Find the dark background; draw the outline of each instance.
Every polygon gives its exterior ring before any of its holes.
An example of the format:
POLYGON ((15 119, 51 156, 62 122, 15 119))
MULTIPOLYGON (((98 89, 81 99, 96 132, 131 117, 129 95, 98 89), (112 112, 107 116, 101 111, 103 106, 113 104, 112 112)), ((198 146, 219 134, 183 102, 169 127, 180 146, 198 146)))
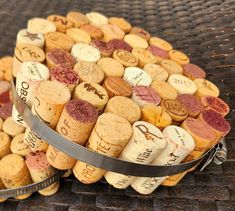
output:
MULTIPOLYGON (((12 55, 15 44, 16 35, 18 30, 27 27, 27 20, 33 17, 45 17, 51 14, 59 14, 64 15, 71 10, 77 10, 82 12, 97 11, 109 16, 120 16, 126 18, 131 24, 143 27, 152 34, 164 38, 174 45, 175 49, 181 50, 191 57, 191 62, 202 67, 207 73, 207 78, 215 83, 221 89, 221 97, 230 105, 231 111, 227 118, 233 128, 235 124, 235 51, 235 0, 215 0, 211 1, 203 0, 170 0, 160 1, 147 0, 143 1, 113 0, 106 1, 82 0, 71 1, 55 0, 30 0, 0 0, 0 56, 12 55)), ((79 210, 137 210, 142 211, 161 210, 168 211, 175 210, 198 211, 235 210, 235 130, 234 128, 226 138, 229 153, 228 155, 229 161, 220 166, 212 164, 203 172, 196 171, 186 176, 183 182, 173 188, 160 187, 153 194, 146 196, 139 195, 130 188, 123 190, 117 190, 104 183, 99 183, 91 185, 83 185, 71 177, 62 181, 61 189, 56 195, 44 198, 38 194, 34 194, 29 199, 22 201, 10 200, 0 205, 0 210, 24 210, 56 210, 61 211, 68 210, 72 211, 79 210)))

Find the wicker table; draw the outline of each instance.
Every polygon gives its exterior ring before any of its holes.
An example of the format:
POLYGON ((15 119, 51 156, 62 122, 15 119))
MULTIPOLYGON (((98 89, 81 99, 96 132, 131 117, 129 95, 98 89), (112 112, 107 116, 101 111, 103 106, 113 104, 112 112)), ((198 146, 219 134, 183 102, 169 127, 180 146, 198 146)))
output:
MULTIPOLYGON (((73 1, 46 0, 40 1, 33 0, 29 1, 25 0, 0 0, 0 11, 0 56, 12 55, 15 44, 15 39, 18 29, 25 28, 28 19, 35 16, 45 17, 50 14, 56 13, 63 14, 70 10, 79 10, 83 12, 94 11, 102 12, 108 16, 121 16, 127 19, 134 25, 142 26, 152 34, 165 38, 172 43, 175 49, 181 50, 190 56, 192 63, 197 64, 206 70, 208 78, 217 84, 221 91, 221 98, 230 104, 231 110, 228 119, 232 126, 235 127, 235 50, 235 0, 229 0, 174 0, 156 1, 150 0, 142 1, 134 0, 130 1, 126 0, 117 1, 113 0, 108 1, 102 0, 97 1, 93 0, 73 1)), ((105 183, 99 183, 91 185, 83 185, 72 177, 63 180, 60 191, 51 197, 43 197, 38 194, 33 194, 29 199, 22 201, 10 200, 0 205, 0 210, 20 210, 24 211, 31 210, 67 210, 71 211, 80 210, 137 210, 141 211, 162 210, 187 210, 191 211, 202 210, 208 211, 225 210, 235 210, 235 129, 232 130, 226 139, 229 152, 228 161, 222 165, 211 164, 205 171, 201 172, 196 171, 186 176, 182 183, 172 188, 161 187, 151 195, 141 196, 131 189, 123 190, 117 190, 105 183)))

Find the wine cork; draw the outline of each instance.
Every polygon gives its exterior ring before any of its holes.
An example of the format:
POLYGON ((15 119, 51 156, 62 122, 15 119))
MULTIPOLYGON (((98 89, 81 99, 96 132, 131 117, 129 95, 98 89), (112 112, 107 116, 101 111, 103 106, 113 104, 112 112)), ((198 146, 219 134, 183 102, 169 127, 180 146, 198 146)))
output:
POLYGON ((11 81, 12 77, 13 67, 13 58, 10 56, 4 56, 6 57, 2 57, 0 60, 0 71, 3 76, 3 79, 7 81, 11 81))
POLYGON ((93 25, 87 24, 85 25, 83 25, 79 28, 82 30, 86 32, 90 35, 92 39, 102 39, 103 35, 103 33, 100 28, 93 25))
POLYGON ((142 114, 141 116, 141 120, 143 120, 147 122, 151 123, 157 127, 162 130, 163 129, 168 126, 171 125, 172 121, 172 119, 170 115, 165 111, 164 110, 161 106, 157 106, 149 104, 145 104, 141 109, 142 114))
POLYGON ((56 66, 52 68, 51 68, 50 72, 51 78, 52 81, 56 81, 59 82, 69 88, 70 92, 72 93, 74 91, 75 85, 76 87, 79 81, 79 78, 76 72, 72 69, 68 67, 64 66, 60 65, 62 66, 56 66))
MULTIPOLYGON (((95 123, 98 117, 98 113, 95 107, 89 103, 82 100, 70 100, 65 106, 63 110, 60 118, 56 128, 56 131, 64 137, 71 141, 75 142, 79 144, 84 145, 89 137, 95 123)), ((70 169, 74 166, 76 160, 70 156, 56 149, 52 146, 49 146, 47 153, 47 158, 49 163, 56 168, 61 170, 70 169)))
POLYGON ((179 51, 175 50, 171 50, 170 52, 169 50, 169 55, 170 59, 176 62, 181 65, 188 64, 189 62, 189 57, 185 54, 179 51))
POLYGON ((162 39, 157 37, 151 37, 149 41, 150 45, 151 45, 161 48, 163 50, 167 51, 167 52, 172 50, 173 48, 171 44, 165 40, 162 39))
POLYGON ((96 26, 99 27, 108 23, 108 18, 102 14, 97 12, 89 12, 91 13, 87 13, 86 16, 89 19, 90 23, 91 24, 96 26))
POLYGON ((169 55, 168 52, 156 46, 150 45, 147 50, 153 55, 154 55, 156 59, 156 63, 160 64, 163 59, 169 59, 169 55))
POLYGON ((147 31, 142 28, 138 27, 132 27, 129 33, 129 34, 133 34, 138 36, 142 38, 147 41, 149 41, 149 40, 151 36, 147 31))
POLYGON ((0 118, 0 131, 2 131, 3 122, 4 122, 2 118, 0 118))
POLYGON ((99 51, 95 48, 86 44, 80 43, 76 43, 72 48, 71 53, 78 63, 80 61, 94 62, 94 63, 98 61, 99 60, 101 56, 99 51))
MULTIPOLYGON (((10 154, 1 159, 0 164, 0 176, 2 180, 2 181, 6 188, 15 188, 27 185, 32 183, 27 167, 24 160, 21 156, 13 154, 10 154)), ((20 199, 24 199, 30 196, 32 194, 23 194, 25 195, 20 195, 14 198, 20 199)))
POLYGON ((80 99, 86 101, 95 106, 99 113, 103 113, 102 112, 109 99, 108 94, 103 87, 98 84, 94 83, 90 83, 84 82, 80 84, 75 88, 75 90, 73 96, 74 99, 80 99))
POLYGON ((23 62, 32 61, 43 63, 45 59, 45 55, 43 50, 40 48, 39 47, 28 44, 24 44, 17 46, 15 49, 13 63, 13 76, 16 77, 17 77, 17 75, 20 70, 21 66, 23 62))
POLYGON ((108 45, 108 43, 101 40, 92 40, 91 45, 92 46, 98 49, 99 50, 102 57, 110 57, 112 54, 114 50, 113 50, 112 46, 108 45))
POLYGON ((226 136, 229 132, 231 129, 231 127, 228 121, 226 121, 226 119, 218 113, 212 110, 208 109, 206 109, 199 115, 199 119, 206 123, 214 132, 216 135, 218 141, 221 137, 222 137, 226 136))
POLYGON ((56 66, 62 65, 67 66, 71 68, 73 68, 76 62, 72 55, 68 52, 65 50, 58 48, 56 48, 46 53, 46 63, 48 68, 50 69, 56 66))
POLYGON ((126 97, 120 96, 115 96, 110 99, 106 106, 105 110, 106 114, 107 112, 116 114, 128 120, 131 124, 140 119, 141 115, 141 111, 139 107, 135 102, 130 99, 126 97))
POLYGON ((83 14, 79 12, 73 11, 69 11, 71 12, 68 12, 66 16, 67 20, 71 21, 73 23, 74 27, 78 28, 84 25, 89 24, 89 19, 83 14))
MULTIPOLYGON (((105 113, 100 115, 93 130, 91 134, 88 142, 87 147, 99 153, 106 154, 107 156, 118 157, 120 153, 123 149, 126 144, 132 136, 132 128, 129 122, 125 119, 115 114, 109 113, 105 113)), ((107 172, 103 169, 100 169, 85 163, 78 161, 73 168, 73 172, 76 178, 83 183, 88 184, 93 183, 101 179, 103 175, 107 172)))
POLYGON ((176 62, 172 60, 165 59, 160 62, 162 63, 160 63, 163 68, 167 71, 169 75, 174 74, 183 74, 183 68, 176 62))
MULTIPOLYGON (((0 180, 0 190, 6 189, 5 188, 5 187, 1 179, 0 180)), ((0 198, 0 203, 6 201, 8 199, 4 198, 0 198)))
POLYGON ((130 31, 131 27, 130 23, 127 22, 124 18, 116 17, 112 17, 110 18, 109 18, 108 22, 113 25, 115 25, 119 27, 120 29, 126 33, 128 33, 130 31))
MULTIPOLYGON (((194 149, 195 145, 194 139, 192 137, 187 131, 179 127, 175 126, 167 126, 163 131, 163 135, 165 138, 167 142, 167 146, 165 147, 151 164, 154 165, 173 165, 178 164, 194 149)), ((136 191, 142 194, 149 194, 153 192, 167 177, 137 177, 131 185, 136 191)))
POLYGON ((153 81, 157 81, 155 80, 161 81, 165 81, 167 80, 169 75, 167 71, 161 66, 156 64, 146 64, 143 68, 143 70, 151 76, 152 80, 153 81))
POLYGON ((172 74, 168 79, 168 83, 177 90, 178 94, 188 94, 195 95, 193 94, 197 91, 197 87, 196 85, 193 81, 186 77, 182 75, 176 74, 172 74))
POLYGON ((201 97, 204 96, 211 96, 218 97, 220 93, 220 92, 216 85, 215 85, 211 82, 205 79, 197 78, 199 79, 195 79, 194 82, 196 84, 197 88, 198 88, 196 94, 195 92, 195 96, 201 97))
POLYGON ((163 99, 174 99, 172 100, 176 99, 177 95, 177 93, 176 89, 169 84, 163 81, 159 81, 157 80, 152 82, 151 87, 152 88, 158 93, 162 100, 163 99))
POLYGON ((119 49, 120 50, 115 50, 113 54, 113 58, 123 65, 123 66, 128 67, 133 67, 137 66, 139 61, 138 60, 131 52, 125 50, 119 49))
POLYGON ((176 100, 183 104, 186 108, 187 106, 188 113, 190 117, 196 118, 204 109, 204 107, 200 100, 196 97, 192 95, 188 94, 182 94, 177 96, 176 100))
POLYGON ((4 132, 0 132, 0 141, 1 139, 0 144, 0 159, 7 155, 11 153, 10 146, 11 142, 11 138, 10 137, 7 133, 4 132))
POLYGON ((148 51, 144 49, 140 48, 133 48, 132 53, 137 59, 138 57, 139 63, 139 67, 144 67, 144 65, 149 64, 153 64, 157 62, 157 61, 154 55, 153 55, 148 51))
POLYGON ((148 46, 148 42, 144 39, 136 35, 132 34, 129 34, 125 35, 125 36, 123 40, 128 43, 131 47, 136 48, 141 48, 146 49, 148 46))
POLYGON ((56 30, 56 25, 50 21, 47 20, 43 18, 36 18, 38 17, 30 19, 29 18, 27 25, 27 30, 32 33, 39 33, 46 34, 51 32, 55 32, 56 30))
POLYGON ((91 62, 83 61, 79 61, 74 67, 74 71, 78 74, 79 78, 79 79, 81 82, 96 83, 100 84, 103 81, 104 77, 104 73, 102 69, 96 64, 91 62))
POLYGON ((122 40, 124 38, 125 34, 118 26, 109 24, 104 24, 106 25, 103 25, 99 28, 102 30, 103 34, 103 41, 107 42, 113 39, 118 39, 122 40))
POLYGON ((111 76, 122 77, 124 73, 124 69, 123 65, 116 60, 111 58, 101 58, 98 62, 97 64, 103 71, 106 77, 111 76))
POLYGON ((123 79, 129 83, 129 85, 134 86, 140 85, 145 86, 149 86, 151 84, 152 80, 150 76, 143 70, 139 68, 135 67, 127 67, 125 70, 124 74, 123 79))
POLYGON ((24 135, 23 133, 18 135, 13 138, 10 145, 10 149, 13 154, 16 154, 24 157, 30 153, 31 151, 29 147, 24 141, 24 135))
POLYGON ((126 42, 123 40, 115 39, 113 39, 108 42, 108 46, 114 50, 112 51, 118 50, 122 50, 126 51, 131 52, 133 48, 126 42))
MULTIPOLYGON (((35 153, 31 153, 27 155, 26 160, 25 162, 27 166, 31 177, 33 182, 39 182, 53 175, 56 171, 56 169, 51 166, 48 162, 46 156, 47 155, 43 152, 37 152, 35 153)), ((55 194, 58 191, 59 187, 59 182, 56 182, 46 188, 43 189, 38 191, 41 195, 47 196, 55 194)))
POLYGON ((187 64, 182 65, 183 69, 183 74, 187 77, 192 80, 194 80, 198 78, 203 78, 203 80, 206 76, 206 74, 204 70, 198 66, 194 64, 189 63, 187 64))
POLYGON ((3 105, 0 107, 0 118, 4 119, 4 120, 8 118, 9 117, 11 117, 12 113, 12 105, 13 107, 12 103, 8 103, 3 105))
MULTIPOLYGON (((42 82, 41 82, 37 90, 37 94, 35 98, 34 104, 32 108, 32 112, 41 120, 53 129, 56 127, 58 121, 62 111, 65 103, 71 98, 71 94, 70 93, 69 88, 56 81, 44 81, 42 82)), ((31 130, 26 130, 25 136, 24 139, 25 141, 33 152, 37 151, 38 152, 42 145, 44 150, 45 150, 47 143, 37 136, 36 133, 31 130)))
POLYGON ((202 96, 201 99, 202 104, 208 109, 212 110, 220 114, 224 117, 225 116, 229 113, 230 109, 227 103, 225 102, 221 99, 216 97, 210 96, 202 96))
POLYGON ((161 102, 161 105, 164 110, 171 115, 173 121, 180 122, 187 118, 188 114, 188 112, 187 107, 183 105, 183 104, 176 100, 166 99, 161 102))
POLYGON ((66 35, 67 35, 74 40, 75 43, 81 43, 90 44, 91 40, 91 38, 89 34, 83 30, 76 28, 71 28, 66 31, 66 35))
MULTIPOLYGON (((206 124, 200 120, 192 118, 187 118, 183 123, 181 126, 183 128, 192 136, 195 142, 196 146, 192 152, 187 156, 186 157, 183 162, 187 162, 195 159, 200 157, 202 155, 210 148, 216 143, 216 138, 215 134, 211 128, 206 124)), ((173 186, 175 185, 186 175, 187 171, 168 177, 162 184, 162 185, 169 186, 173 186)))
POLYGON ((19 125, 14 121, 12 117, 8 117, 4 122, 2 128, 4 132, 13 137, 22 133, 26 130, 25 129, 24 127, 19 125))
POLYGON ((118 77, 108 77, 104 80, 103 85, 103 86, 107 92, 110 98, 114 96, 122 96, 127 97, 131 96, 132 92, 132 87, 125 81, 122 78, 118 77))
POLYGON ((160 103, 161 99, 160 97, 152 88, 144 86, 135 86, 133 89, 132 100, 136 103, 141 107, 146 104, 150 104, 157 105, 160 103))
POLYGON ((73 23, 66 18, 66 17, 59 15, 51 15, 47 17, 47 20, 51 22, 55 25, 58 32, 60 32, 64 33, 69 29, 73 27, 73 23))
MULTIPOLYGON (((143 121, 138 121, 133 124, 132 129, 133 127, 133 133, 132 137, 125 147, 121 153, 119 157, 120 159, 136 163, 148 164, 154 160, 166 146, 166 142, 161 131, 157 128, 151 124, 143 121)), ((135 177, 116 173, 108 171, 104 176, 108 183, 116 188, 122 189, 126 188, 134 181, 135 177)))
POLYGON ((58 48, 63 49, 70 52, 71 49, 74 44, 74 41, 69 37, 65 34, 58 32, 52 32, 45 35, 45 51, 48 52, 55 48, 58 48))
POLYGON ((32 33, 27 30, 27 29, 23 29, 19 31, 17 35, 16 42, 16 46, 18 46, 22 44, 30 44, 36 46, 40 48, 43 48, 44 46, 45 38, 44 40, 44 35, 41 33, 32 33))
POLYGON ((11 114, 15 122, 20 125, 26 128, 27 126, 27 125, 20 114, 18 112, 15 106, 16 105, 13 105, 12 110, 12 114, 11 114))
POLYGON ((0 94, 0 106, 3 106, 7 104, 11 103, 11 95, 10 97, 11 94, 9 89, 1 93, 0 94))

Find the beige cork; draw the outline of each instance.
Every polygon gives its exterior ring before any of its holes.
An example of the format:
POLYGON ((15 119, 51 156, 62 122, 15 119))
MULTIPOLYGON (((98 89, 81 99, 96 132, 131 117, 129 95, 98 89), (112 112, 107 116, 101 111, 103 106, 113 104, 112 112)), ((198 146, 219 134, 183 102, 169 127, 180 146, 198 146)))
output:
MULTIPOLYGON (((5 188, 5 187, 1 179, 0 180, 0 190, 6 189, 5 188)), ((4 198, 0 198, 0 203, 6 201, 8 199, 4 198)))
POLYGON ((9 135, 3 132, 0 132, 0 159, 7 155, 11 153, 10 149, 11 139, 9 135))
POLYGON ((14 117, 9 117, 4 121, 3 126, 2 128, 4 132, 13 137, 14 136, 18 135, 24 132, 25 130, 26 129, 22 126, 21 126, 14 121, 13 118, 14 117))

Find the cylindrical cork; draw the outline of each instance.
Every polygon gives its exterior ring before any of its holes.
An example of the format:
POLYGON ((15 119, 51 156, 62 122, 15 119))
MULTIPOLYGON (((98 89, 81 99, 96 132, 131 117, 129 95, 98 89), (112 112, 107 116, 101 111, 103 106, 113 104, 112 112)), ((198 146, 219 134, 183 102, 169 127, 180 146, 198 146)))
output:
POLYGON ((71 93, 74 91, 75 86, 77 86, 79 79, 78 74, 69 67, 62 65, 58 66, 56 66, 52 68, 51 68, 50 72, 51 76, 51 80, 53 81, 57 81, 68 87, 71 93))
MULTIPOLYGON (((2 181, 6 188, 15 188, 27 185, 32 183, 29 172, 26 165, 24 160, 21 156, 13 154, 10 154, 1 159, 0 164, 0 176, 2 180, 2 181)), ((15 198, 20 199, 24 199, 30 196, 32 194, 26 194, 15 197, 15 198)))
POLYGON ((13 154, 17 154, 23 156, 23 157, 29 154, 31 151, 29 147, 24 141, 24 134, 22 134, 24 133, 20 134, 14 137, 11 142, 10 147, 11 151, 13 154))
MULTIPOLYGON (((136 163, 148 164, 154 160, 159 153, 163 150, 166 145, 166 142, 161 131, 153 125, 144 121, 139 121, 134 123, 132 127, 133 129, 133 133, 132 137, 125 147, 121 153, 119 157, 120 159, 125 160, 136 163)), ((105 175, 105 178, 109 184, 113 185, 116 188, 122 189, 126 188, 134 181, 135 177, 121 174, 108 171, 105 175)))
POLYGON ((36 46, 28 44, 24 44, 17 46, 15 49, 13 63, 13 76, 16 77, 17 77, 17 75, 20 70, 21 64, 24 62, 28 61, 32 61, 36 62, 43 63, 45 59, 45 55, 44 51, 40 48, 36 46))
MULTIPOLYGON (((1 179, 0 180, 0 190, 5 189, 5 187, 1 179)), ((6 201, 8 199, 4 198, 0 198, 0 203, 6 201)))
MULTIPOLYGON (((27 155, 26 160, 25 162, 27 166, 33 182, 39 182, 53 175, 56 171, 56 169, 51 166, 48 162, 46 156, 47 155, 43 152, 38 152, 34 153, 31 153, 27 155)), ((37 192, 45 196, 48 196, 54 194, 58 191, 59 187, 59 182, 55 182, 57 183, 54 183, 48 187, 37 192)))
MULTIPOLYGON (((216 136, 212 129, 205 123, 203 121, 196 119, 192 118, 188 118, 182 123, 181 127, 185 129, 194 139, 196 146, 194 150, 187 156, 186 157, 183 162, 187 162, 195 159, 200 157, 202 155, 210 148, 214 146, 217 141, 216 140, 216 136)), ((162 184, 162 185, 169 186, 173 186, 175 185, 186 175, 187 171, 168 177, 162 184)))
MULTIPOLYGON (((71 96, 70 92, 68 88, 62 84, 56 81, 45 81, 41 82, 37 90, 37 94, 35 98, 34 104, 32 108, 32 112, 40 119, 46 124, 53 129, 55 129, 62 111, 65 103, 69 100, 71 96)), ((30 148, 33 152, 38 151, 39 151, 38 147, 40 148, 43 143, 43 148, 46 143, 39 137, 30 129, 27 129, 25 135, 24 139, 28 144, 30 148)))
MULTIPOLYGON (((94 106, 87 102, 80 100, 70 100, 65 106, 63 110, 60 118, 56 128, 56 131, 64 137, 70 140, 79 144, 84 145, 89 137, 93 127, 98 117, 98 112, 94 106)), ((72 168, 76 161, 75 159, 68 155, 56 149, 52 146, 49 146, 47 153, 47 158, 49 163, 56 168, 63 170, 72 168)))
POLYGON ((3 131, 12 137, 13 137, 22 133, 26 130, 25 129, 24 127, 19 125, 14 121, 12 117, 8 117, 4 122, 2 127, 3 131))
POLYGON ((75 65, 76 61, 70 53, 65 50, 58 48, 54 48, 56 49, 53 49, 49 52, 46 53, 46 63, 49 69, 51 69, 51 68, 62 64, 67 66, 71 68, 75 65))
MULTIPOLYGON (((167 145, 155 159, 151 164, 154 165, 171 165, 178 164, 194 149, 195 145, 194 139, 192 137, 188 132, 181 128, 176 126, 167 126, 163 131, 163 135, 167 141, 167 145)), ((137 177, 131 186, 138 192, 142 194, 149 194, 153 192, 166 178, 167 177, 137 177)))
POLYGON ((11 139, 9 135, 3 132, 0 132, 0 159, 7 155, 11 153, 10 149, 11 139))
MULTIPOLYGON (((120 153, 125 146, 127 142, 128 142, 132 135, 132 128, 129 122, 125 119, 115 114, 109 113, 104 113, 99 117, 93 130, 90 136, 87 146, 88 148, 97 152, 103 154, 114 157, 118 157, 120 153)), ((90 165, 83 162, 77 161, 73 169, 73 172, 76 178, 83 183, 88 184, 93 183, 101 179, 103 175, 107 172, 103 169, 100 169, 90 165)))

